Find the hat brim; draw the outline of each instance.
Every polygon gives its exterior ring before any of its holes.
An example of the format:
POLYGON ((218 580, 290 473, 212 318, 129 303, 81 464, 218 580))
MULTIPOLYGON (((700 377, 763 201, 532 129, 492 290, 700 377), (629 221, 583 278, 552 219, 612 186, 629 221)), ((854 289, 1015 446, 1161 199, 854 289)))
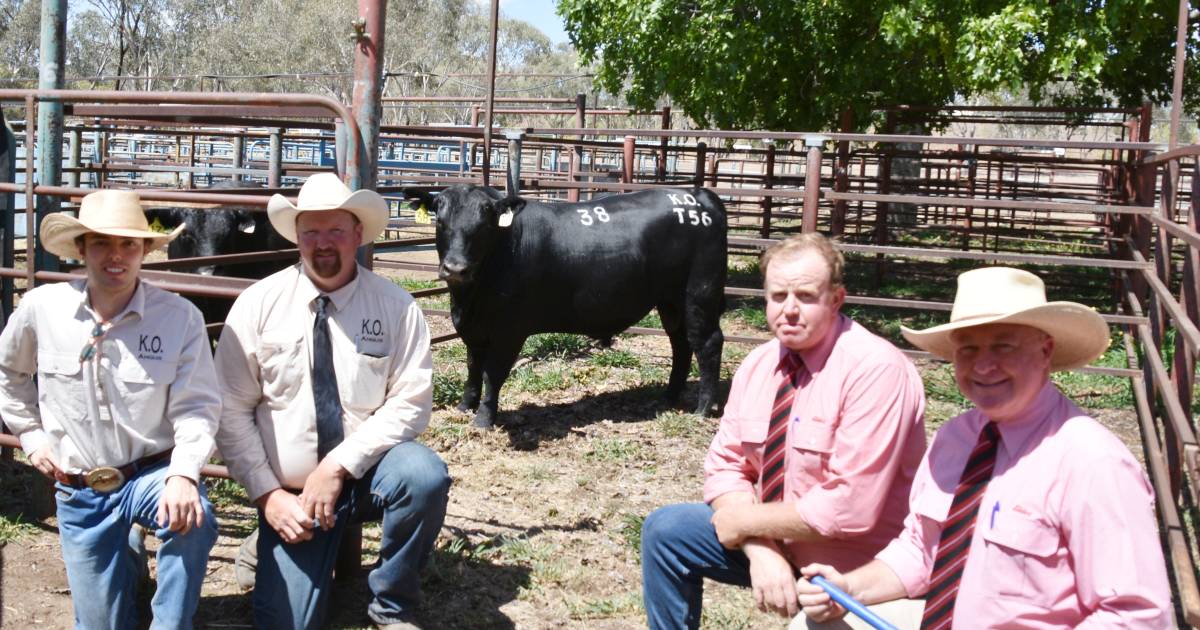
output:
POLYGON ((354 192, 339 204, 298 207, 283 195, 275 194, 270 198, 267 208, 269 220, 278 233, 292 243, 298 243, 295 225, 298 214, 302 212, 337 210, 345 210, 355 215, 363 226, 363 232, 360 246, 373 242, 381 235, 388 222, 388 211, 387 202, 377 192, 367 189, 362 189, 354 192))
POLYGON ((159 232, 122 228, 92 228, 83 224, 76 218, 63 213, 51 213, 43 219, 39 228, 39 236, 44 249, 63 259, 82 259, 83 255, 76 245, 76 239, 80 236, 91 233, 113 236, 145 239, 150 241, 149 251, 160 248, 176 238, 186 227, 183 223, 170 232, 165 234, 159 232))
POLYGON ((918 331, 901 326, 901 332, 907 341, 918 348, 929 352, 947 361, 953 361, 955 346, 951 338, 953 331, 990 324, 1016 324, 1034 327, 1053 337, 1055 341, 1050 367, 1052 371, 1069 370, 1087 365, 1105 352, 1110 344, 1109 328, 1101 316, 1092 309, 1074 302, 1051 302, 1046 304, 1011 313, 973 318, 945 324, 918 331))

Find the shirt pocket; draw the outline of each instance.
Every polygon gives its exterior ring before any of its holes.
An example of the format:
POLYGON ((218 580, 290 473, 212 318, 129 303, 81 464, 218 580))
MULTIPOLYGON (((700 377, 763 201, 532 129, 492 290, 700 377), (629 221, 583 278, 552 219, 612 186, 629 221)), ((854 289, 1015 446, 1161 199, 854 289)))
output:
POLYGON ((304 379, 304 372, 307 367, 301 356, 303 341, 299 340, 261 340, 255 353, 259 366, 260 381, 262 386, 263 398, 272 409, 281 409, 294 400, 304 379))
POLYGON ((1059 595, 1050 588, 1061 571, 1059 554, 1062 549, 1061 535, 1057 528, 1029 514, 1010 510, 1000 514, 1001 518, 995 527, 986 511, 992 507, 986 502, 981 506, 976 528, 985 541, 983 575, 993 576, 992 582, 999 597, 1019 600, 1043 607, 1049 607, 1059 595))
POLYGON ((38 352, 38 371, 54 379, 60 379, 70 381, 78 380, 82 367, 82 363, 77 355, 51 352, 38 352))
POLYGON ((339 390, 344 406, 366 413, 372 412, 383 404, 386 393, 390 368, 390 357, 386 356, 377 357, 356 352, 346 371, 348 378, 342 379, 340 372, 338 378, 339 390))
POLYGON ((789 468, 800 475, 804 486, 809 486, 821 483, 829 471, 829 460, 833 451, 836 436, 834 423, 818 417, 793 416, 789 437, 789 444, 793 461, 789 468))

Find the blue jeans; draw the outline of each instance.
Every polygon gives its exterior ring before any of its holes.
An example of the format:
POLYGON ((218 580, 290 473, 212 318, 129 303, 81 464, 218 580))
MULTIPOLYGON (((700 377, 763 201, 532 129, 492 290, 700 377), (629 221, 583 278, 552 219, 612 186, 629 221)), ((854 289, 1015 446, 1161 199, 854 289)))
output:
POLYGON ((724 583, 750 586, 749 561, 742 552, 725 549, 720 543, 711 521, 714 511, 706 504, 676 504, 657 509, 643 522, 642 537, 643 599, 651 630, 669 630, 699 627, 702 609, 703 579, 707 577, 724 583))
POLYGON ((157 589, 152 601, 153 629, 190 629, 197 608, 209 553, 217 538, 216 520, 203 483, 199 487, 205 522, 183 535, 159 528, 154 521, 166 479, 167 461, 138 473, 118 491, 108 494, 56 484, 57 514, 62 550, 74 607, 75 627, 81 629, 133 629, 136 625, 136 599, 140 568, 136 555, 130 550, 130 529, 135 522, 154 533, 163 542, 157 554, 157 589))
POLYGON ((374 622, 383 624, 401 621, 420 604, 420 570, 425 566, 444 520, 450 481, 446 465, 433 451, 419 443, 409 441, 391 448, 377 465, 367 471, 360 480, 348 480, 337 501, 335 526, 327 532, 316 528, 310 540, 294 544, 285 543, 260 514, 256 578, 253 598, 256 627, 271 629, 313 629, 323 627, 337 552, 347 524, 383 519, 379 565, 369 573, 368 584, 374 596, 367 613, 374 622))

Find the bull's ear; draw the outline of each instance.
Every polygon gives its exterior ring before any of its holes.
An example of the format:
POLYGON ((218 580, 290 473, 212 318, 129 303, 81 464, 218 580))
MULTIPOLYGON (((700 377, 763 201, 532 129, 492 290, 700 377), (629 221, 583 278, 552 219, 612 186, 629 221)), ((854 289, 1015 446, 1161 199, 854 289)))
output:
POLYGON ((420 224, 430 224, 436 216, 436 209, 435 196, 427 191, 411 188, 404 188, 402 192, 406 200, 410 202, 415 202, 415 221, 420 224))
POLYGON ((498 200, 492 203, 494 209, 497 214, 497 219, 499 227, 509 227, 516 213, 520 212, 526 206, 526 201, 520 197, 514 196, 510 196, 503 199, 498 200))

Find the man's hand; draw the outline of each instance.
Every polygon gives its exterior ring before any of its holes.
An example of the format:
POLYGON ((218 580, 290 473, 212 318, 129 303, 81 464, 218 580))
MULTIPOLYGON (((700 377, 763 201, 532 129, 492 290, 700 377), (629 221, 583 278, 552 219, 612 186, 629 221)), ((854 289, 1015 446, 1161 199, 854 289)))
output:
POLYGON ((741 548, 748 536, 744 526, 744 517, 752 506, 746 505, 732 505, 715 509, 711 522, 716 530, 719 542, 727 549, 734 550, 741 548))
POLYGON ((327 531, 334 526, 336 502, 343 486, 343 479, 349 474, 341 465, 328 455, 307 478, 299 499, 303 509, 310 520, 318 519, 322 529, 327 531))
POLYGON ((745 543, 743 550, 750 561, 750 577, 754 598, 760 610, 767 612, 773 612, 781 616, 792 617, 798 613, 800 608, 797 600, 796 581, 791 564, 778 550, 773 544, 751 539, 745 543))
POLYGON ((204 512, 196 482, 184 476, 174 475, 166 480, 164 489, 159 499, 156 521, 159 527, 183 534, 188 533, 192 528, 202 526, 204 519, 204 512))
POLYGON ((257 504, 262 510, 267 523, 274 529, 285 542, 293 544, 311 539, 313 535, 311 530, 313 526, 311 517, 307 515, 298 497, 281 488, 277 488, 256 499, 257 504))
POLYGON ((36 469, 51 480, 55 480, 55 474, 61 470, 53 456, 51 447, 48 445, 41 448, 29 455, 29 461, 36 469))
POLYGON ((800 569, 804 579, 799 580, 796 586, 799 602, 806 616, 813 621, 822 623, 844 616, 847 611, 833 600, 824 589, 810 583, 808 579, 819 575, 824 577, 829 582, 845 591, 849 590, 847 578, 831 566, 820 564, 811 564, 800 569))

